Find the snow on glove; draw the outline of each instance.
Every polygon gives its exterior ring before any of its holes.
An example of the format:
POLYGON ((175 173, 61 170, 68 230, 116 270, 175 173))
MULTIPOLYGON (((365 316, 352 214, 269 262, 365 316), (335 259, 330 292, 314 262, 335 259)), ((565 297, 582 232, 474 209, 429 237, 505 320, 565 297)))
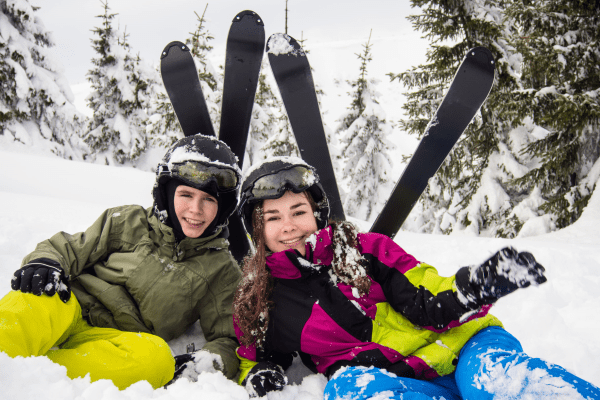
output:
POLYGON ((544 276, 545 268, 537 262, 532 254, 527 252, 517 252, 513 247, 507 247, 499 251, 486 261, 478 266, 463 267, 456 273, 456 283, 459 301, 469 308, 474 309, 480 306, 493 303, 500 298, 515 291, 519 288, 542 284, 548 279, 544 276))
POLYGON ((203 372, 210 372, 212 373, 223 370, 223 364, 221 356, 204 350, 200 350, 193 353, 182 354, 174 357, 176 362, 174 380, 184 377, 192 381, 197 381, 199 374, 203 372))
POLYGON ((24 293, 30 293, 39 296, 43 293, 49 296, 53 296, 54 294, 58 293, 60 299, 65 303, 69 300, 71 296, 70 283, 68 278, 58 262, 45 258, 40 258, 30 262, 15 272, 11 282, 11 288, 14 290, 19 290, 24 293))
POLYGON ((258 362, 249 372, 243 383, 251 398, 254 397, 264 397, 269 392, 282 390, 288 382, 288 378, 286 377, 282 368, 277 364, 270 362, 258 362))

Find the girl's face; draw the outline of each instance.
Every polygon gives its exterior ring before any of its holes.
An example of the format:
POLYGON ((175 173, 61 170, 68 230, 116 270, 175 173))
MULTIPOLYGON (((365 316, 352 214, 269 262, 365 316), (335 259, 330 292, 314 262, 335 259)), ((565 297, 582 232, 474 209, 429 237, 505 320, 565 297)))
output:
POLYGON ((197 238, 203 234, 205 230, 213 221, 218 211, 218 204, 217 199, 205 192, 185 185, 181 185, 176 188, 174 199, 174 206, 176 214, 184 234, 188 237, 193 238, 197 238))
POLYGON ((284 195, 277 199, 272 199, 264 200, 263 204, 265 237, 265 244, 272 252, 278 252, 290 249, 296 249, 305 257, 305 240, 317 230, 316 219, 312 208, 305 193, 294 193, 290 191, 286 191, 284 195))

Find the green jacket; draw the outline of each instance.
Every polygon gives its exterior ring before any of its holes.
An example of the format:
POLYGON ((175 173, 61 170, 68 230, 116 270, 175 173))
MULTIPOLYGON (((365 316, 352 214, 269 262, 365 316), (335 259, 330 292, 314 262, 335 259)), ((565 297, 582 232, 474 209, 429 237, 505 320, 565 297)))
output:
POLYGON ((150 208, 145 210, 140 206, 123 206, 106 210, 88 230, 73 235, 61 232, 37 245, 36 249, 24 259, 23 264, 35 259, 44 257, 58 261, 70 277, 73 292, 81 305, 83 315, 91 325, 135 332, 148 332, 168 341, 178 337, 199 319, 207 342, 203 349, 221 356, 224 364, 223 372, 229 379, 237 374, 239 362, 235 354, 237 345, 232 320, 232 300, 242 273, 228 250, 228 240, 219 237, 220 230, 212 237, 194 239, 186 238, 177 245, 172 229, 158 220, 150 208))

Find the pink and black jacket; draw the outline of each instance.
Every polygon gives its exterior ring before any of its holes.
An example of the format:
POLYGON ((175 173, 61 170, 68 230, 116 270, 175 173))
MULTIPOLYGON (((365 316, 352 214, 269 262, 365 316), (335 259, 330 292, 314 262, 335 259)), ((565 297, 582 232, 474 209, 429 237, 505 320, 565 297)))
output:
MULTIPOLYGON (((264 346, 243 346, 236 349, 241 362, 240 383, 249 371, 258 361, 274 361, 285 367, 292 354, 298 352, 306 365, 314 371, 329 375, 342 365, 360 365, 387 368, 401 361, 411 369, 411 376, 422 379, 430 379, 453 372, 461 349, 468 339, 485 327, 502 324, 494 316, 486 314, 491 306, 483 306, 475 310, 466 308, 458 299, 456 277, 442 278, 432 266, 420 262, 401 248, 387 236, 371 233, 358 233, 359 251, 368 262, 368 274, 373 282, 369 294, 356 298, 357 291, 347 284, 334 281, 330 266, 333 257, 332 230, 331 225, 307 240, 306 257, 293 250, 275 253, 267 257, 267 265, 275 281, 271 299, 274 303, 264 346)), ((238 337, 243 333, 236 327, 238 337)))

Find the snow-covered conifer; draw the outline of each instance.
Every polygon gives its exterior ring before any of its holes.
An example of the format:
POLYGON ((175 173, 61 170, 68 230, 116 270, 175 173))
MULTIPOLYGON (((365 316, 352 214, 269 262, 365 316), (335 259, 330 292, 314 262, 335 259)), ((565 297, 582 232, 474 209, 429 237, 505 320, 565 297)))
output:
MULTIPOLYGON (((213 38, 206 28, 206 7, 201 17, 196 13, 198 25, 194 32, 190 33, 191 37, 187 39, 186 43, 189 47, 197 69, 200 82, 211 119, 217 133, 220 119, 220 109, 222 82, 222 75, 214 69, 209 59, 209 55, 213 48, 209 43, 213 38)), ((167 148, 184 136, 171 102, 161 81, 157 89, 157 94, 152 105, 152 115, 150 116, 148 129, 152 138, 153 147, 167 148)))
POLYGON ((62 157, 81 159, 86 147, 79 137, 86 118, 77 111, 73 104, 73 95, 63 72, 63 67, 53 53, 54 42, 51 33, 46 30, 42 21, 35 13, 38 8, 31 6, 28 0, 0 0, 0 139, 8 143, 14 141, 39 148, 43 151, 50 151, 62 157))
POLYGON ((392 168, 392 160, 388 153, 396 147, 388 141, 387 137, 391 132, 391 127, 386 120, 385 113, 378 101, 379 94, 375 91, 376 82, 367 79, 367 66, 371 58, 370 36, 362 53, 356 55, 361 60, 360 73, 358 79, 350 83, 355 90, 352 94, 352 103, 345 115, 341 119, 337 132, 341 135, 343 164, 344 166, 342 174, 349 193, 343 199, 345 212, 354 217, 365 220, 373 220, 385 204, 391 188, 389 174, 392 168))
MULTIPOLYGON (((285 108, 281 99, 273 91, 271 86, 275 83, 274 79, 270 81, 265 74, 261 74, 256 96, 255 105, 260 107, 259 119, 255 120, 254 115, 256 108, 253 111, 253 119, 251 128, 254 132, 255 128, 257 133, 253 133, 254 137, 258 137, 258 134, 266 140, 258 153, 262 159, 275 156, 294 156, 299 157, 299 151, 285 108)), ((268 62, 267 58, 263 64, 263 70, 267 69, 268 62)))
POLYGON ((517 114, 528 111, 518 109, 514 104, 522 85, 520 81, 520 67, 521 55, 507 42, 514 29, 511 21, 504 18, 503 5, 494 0, 475 0, 467 2, 429 0, 420 3, 422 14, 409 17, 416 29, 423 31, 432 42, 427 52, 428 62, 398 75, 390 74, 393 79, 398 79, 410 90, 404 108, 407 118, 400 122, 400 128, 409 133, 423 135, 429 121, 437 109, 467 51, 477 46, 484 46, 491 50, 495 58, 496 78, 491 93, 479 112, 463 134, 430 183, 405 225, 421 231, 446 233, 468 231, 476 235, 487 235, 513 238, 526 220, 537 216, 533 199, 529 198, 531 192, 515 190, 512 181, 524 175, 530 167, 528 158, 522 156, 521 151, 527 138, 520 134, 522 130, 517 114), (517 206, 527 208, 526 212, 514 213, 517 206))
POLYGON ((92 40, 93 46, 99 57, 91 60, 95 67, 86 74, 93 90, 87 99, 89 107, 93 110, 93 116, 84 139, 90 146, 93 152, 92 158, 100 163, 115 164, 135 163, 146 149, 148 144, 146 129, 148 118, 147 110, 151 107, 151 100, 154 94, 157 77, 155 71, 137 56, 133 56, 125 32, 121 33, 113 27, 113 20, 116 15, 109 12, 108 2, 103 2, 104 14, 96 16, 102 20, 101 26, 92 30, 98 37, 92 40))
POLYGON ((270 68, 267 56, 262 62, 252 113, 246 150, 247 158, 247 166, 252 165, 265 158, 262 148, 268 140, 270 133, 276 129, 277 121, 277 117, 275 114, 275 109, 278 101, 271 87, 270 77, 264 72, 270 68))
POLYGON ((278 111, 274 129, 271 133, 270 139, 267 142, 262 148, 265 158, 276 156, 292 156, 299 157, 299 150, 292 131, 287 114, 285 112, 282 105, 278 111))
POLYGON ((516 108, 527 111, 525 120, 530 124, 529 138, 523 149, 524 156, 536 161, 527 173, 515 180, 515 186, 520 192, 528 191, 537 193, 537 213, 545 215, 547 222, 561 229, 577 220, 586 206, 600 176, 600 75, 598 67, 600 63, 600 23, 598 1, 543 0, 536 2, 513 2, 506 12, 518 29, 512 36, 512 44, 523 54, 522 89, 516 99, 516 108))
POLYGON ((205 16, 208 5, 207 4, 201 17, 196 13, 198 21, 198 25, 195 31, 190 33, 191 37, 186 42, 190 49, 195 62, 207 106, 215 131, 218 132, 220 123, 221 100, 223 84, 223 74, 216 70, 209 59, 213 47, 209 44, 214 38, 207 29, 205 16))
POLYGON ((151 114, 148 120, 147 131, 150 139, 150 143, 153 148, 162 148, 167 149, 178 140, 184 137, 184 135, 164 86, 160 85, 157 88, 156 95, 152 102, 151 114))

